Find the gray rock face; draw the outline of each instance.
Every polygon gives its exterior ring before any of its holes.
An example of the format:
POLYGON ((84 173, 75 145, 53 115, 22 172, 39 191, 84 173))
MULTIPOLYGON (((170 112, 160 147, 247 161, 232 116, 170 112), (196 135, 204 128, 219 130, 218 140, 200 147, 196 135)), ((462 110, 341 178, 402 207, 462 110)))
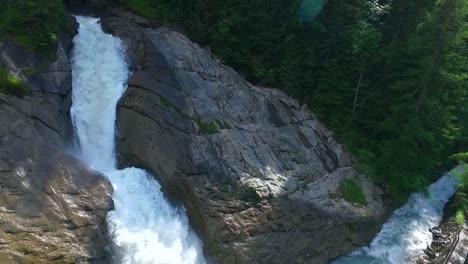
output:
POLYGON ((122 38, 129 48, 129 59, 134 71, 127 91, 118 106, 118 140, 120 159, 123 164, 144 167, 154 172, 169 195, 186 206, 191 222, 202 238, 208 254, 215 263, 326 263, 331 259, 368 243, 379 229, 388 212, 379 189, 352 169, 350 157, 334 139, 332 134, 306 108, 277 90, 256 87, 246 81, 233 70, 223 65, 208 51, 193 43, 183 35, 165 28, 147 28, 147 23, 128 13, 117 11, 103 19, 105 29, 122 38), (339 182, 346 178, 354 178, 362 187, 370 205, 364 207, 346 202, 339 193, 339 182))
POLYGON ((67 55, 72 43, 68 40, 58 43, 56 62, 50 62, 43 58, 17 46, 10 42, 0 43, 0 63, 6 66, 10 72, 24 81, 32 89, 32 95, 20 98, 0 94, 0 263, 108 263, 106 252, 106 231, 105 218, 108 210, 112 209, 112 186, 104 177, 64 151, 70 147, 67 143, 71 139, 72 129, 69 112, 71 104, 71 70, 67 55))

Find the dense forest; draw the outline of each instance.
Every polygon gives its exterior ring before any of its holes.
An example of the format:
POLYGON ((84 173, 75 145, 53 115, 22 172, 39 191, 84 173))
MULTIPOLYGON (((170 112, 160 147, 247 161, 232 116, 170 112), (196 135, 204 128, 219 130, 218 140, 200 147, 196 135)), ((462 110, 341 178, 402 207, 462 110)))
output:
MULTIPOLYGON (((421 190, 442 170, 450 166, 452 155, 468 148, 468 4, 466 0, 287 0, 127 0, 108 0, 148 18, 182 30, 203 46, 208 46, 212 52, 255 84, 279 88, 306 104, 333 130, 337 137, 354 155, 359 168, 387 190, 396 200, 404 201, 410 192, 421 190)), ((15 38, 19 44, 31 49, 46 53, 49 46, 67 30, 67 21, 60 0, 35 1, 31 0, 0 0, 5 8, 0 9, 0 38, 15 38)))
POLYGON ((62 1, 56 0, 46 0, 42 1, 26 0, 0 0, 1 9, 0 10, 0 40, 11 36, 20 45, 42 54, 50 56, 51 47, 58 37, 66 33, 71 27, 70 20, 67 16, 62 1))

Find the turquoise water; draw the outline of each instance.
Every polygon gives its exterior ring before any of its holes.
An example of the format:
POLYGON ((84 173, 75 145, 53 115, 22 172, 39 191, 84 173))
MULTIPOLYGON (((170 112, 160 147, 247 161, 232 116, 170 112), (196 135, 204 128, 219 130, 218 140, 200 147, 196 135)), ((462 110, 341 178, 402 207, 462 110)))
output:
POLYGON ((429 229, 438 225, 442 219, 444 206, 454 193, 458 182, 452 174, 448 173, 431 185, 428 189, 429 196, 418 193, 411 195, 407 204, 395 211, 376 237, 368 247, 362 248, 354 252, 350 255, 337 260, 332 264, 405 264, 414 262, 432 242, 432 234, 429 229))

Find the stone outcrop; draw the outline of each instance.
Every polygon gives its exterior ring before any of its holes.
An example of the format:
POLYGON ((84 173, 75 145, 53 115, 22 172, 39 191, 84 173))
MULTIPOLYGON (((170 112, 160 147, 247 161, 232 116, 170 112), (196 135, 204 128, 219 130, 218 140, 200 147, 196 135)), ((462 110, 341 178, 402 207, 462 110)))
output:
POLYGON ((111 197, 112 187, 107 179, 69 154, 64 150, 71 149, 72 127, 69 114, 71 103, 71 70, 68 54, 71 48, 71 35, 58 42, 55 61, 51 62, 47 59, 17 46, 12 42, 7 41, 0 44, 0 62, 12 74, 23 80, 31 90, 31 95, 20 98, 0 94, 0 263, 29 263, 33 264, 50 263, 108 263, 106 251, 106 231, 105 218, 107 213, 113 206, 111 197))
POLYGON ((118 144, 121 165, 143 167, 154 173, 171 199, 184 204, 192 224, 201 237, 208 254, 215 263, 323 263, 368 243, 380 228, 389 211, 384 204, 381 191, 364 177, 354 172, 350 157, 333 138, 333 134, 324 127, 311 112, 278 90, 256 87, 246 81, 232 69, 223 65, 206 49, 200 47, 181 34, 164 27, 150 28, 148 21, 123 11, 115 10, 103 18, 103 28, 122 38, 128 47, 129 62, 133 70, 128 89, 118 105, 118 144), (345 201, 339 191, 339 182, 346 178, 352 178, 362 187, 369 203, 367 207, 345 201))

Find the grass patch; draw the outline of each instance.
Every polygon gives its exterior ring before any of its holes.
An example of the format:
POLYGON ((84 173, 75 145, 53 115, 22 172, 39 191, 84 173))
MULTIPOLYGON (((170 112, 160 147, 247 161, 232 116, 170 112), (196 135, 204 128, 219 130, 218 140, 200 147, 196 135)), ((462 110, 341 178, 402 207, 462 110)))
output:
POLYGON ((31 91, 30 90, 24 82, 15 76, 8 73, 8 72, 5 67, 0 67, 0 93, 2 93, 22 98, 24 96, 31 95, 31 91))
POLYGON ((39 53, 51 59, 53 58, 53 45, 56 40, 67 32, 71 26, 71 22, 67 16, 61 0, 3 0, 0 12, 0 41, 4 39, 13 39, 18 45, 39 53))
POLYGON ((368 204, 367 200, 363 192, 361 187, 354 181, 351 179, 343 179, 340 183, 340 190, 342 193, 346 201, 354 203, 358 203, 367 206, 368 204))
POLYGON ((204 122, 201 118, 197 118, 193 121, 195 121, 199 128, 202 134, 214 134, 219 133, 219 129, 216 123, 217 122, 212 121, 208 122, 204 122))
POLYGON ((462 210, 458 210, 456 213, 456 223, 459 225, 463 225, 465 220, 464 212, 462 210))
POLYGON ((460 225, 464 223, 465 219, 465 213, 468 212, 468 152, 460 153, 452 156, 451 158, 459 162, 462 166, 462 170, 458 171, 453 169, 452 173, 459 179, 459 185, 457 189, 456 196, 456 207, 457 205, 456 222, 460 225))

